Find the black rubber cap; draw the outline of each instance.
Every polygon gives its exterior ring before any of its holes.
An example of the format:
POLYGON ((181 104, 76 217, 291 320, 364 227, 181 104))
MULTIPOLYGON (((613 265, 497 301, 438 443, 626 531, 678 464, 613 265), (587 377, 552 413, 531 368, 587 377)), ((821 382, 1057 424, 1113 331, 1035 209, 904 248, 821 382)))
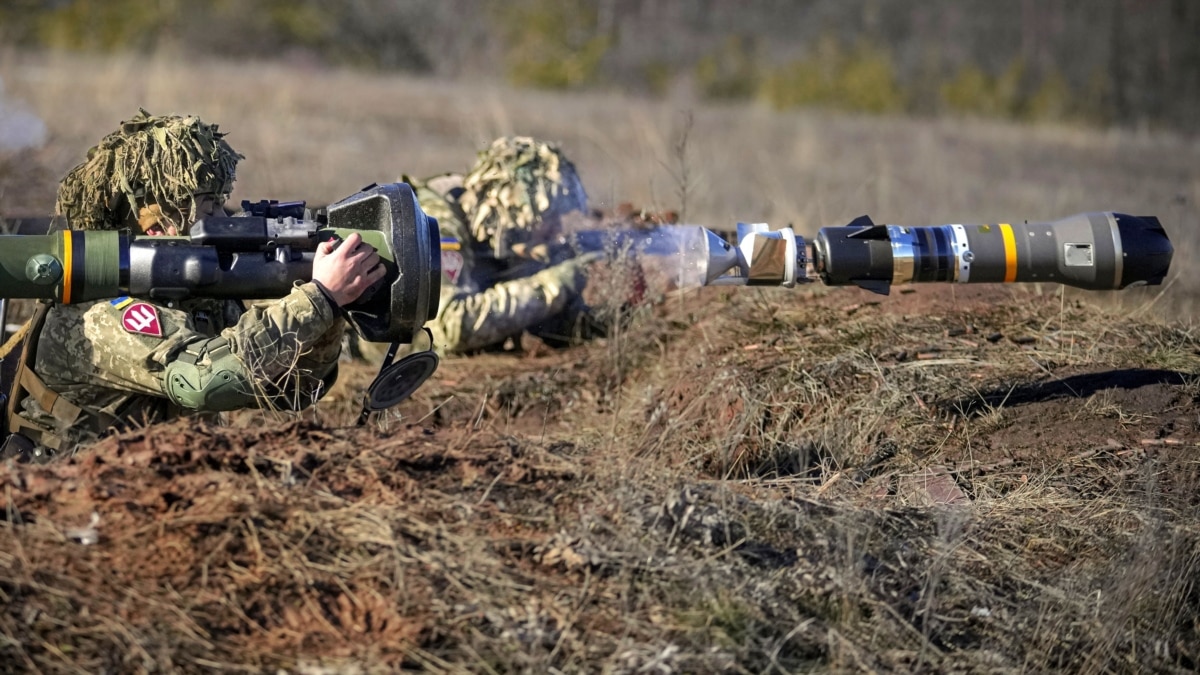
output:
POLYGON ((366 408, 372 411, 377 411, 392 407, 409 398, 436 370, 439 364, 438 356, 433 351, 415 352, 384 368, 367 390, 366 408))
POLYGON ((1114 213, 1118 226, 1123 254, 1123 273, 1118 287, 1123 288, 1132 285, 1159 285, 1168 274, 1173 253, 1173 247, 1164 229, 1157 218, 1152 216, 1140 217, 1114 213))

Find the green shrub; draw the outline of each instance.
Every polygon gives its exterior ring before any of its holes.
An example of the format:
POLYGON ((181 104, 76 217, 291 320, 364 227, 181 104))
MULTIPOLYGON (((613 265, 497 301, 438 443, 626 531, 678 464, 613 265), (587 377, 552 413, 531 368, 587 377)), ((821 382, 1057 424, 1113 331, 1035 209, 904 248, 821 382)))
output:
POLYGON ((949 111, 964 113, 968 112, 977 113, 982 112, 986 109, 991 107, 993 87, 991 79, 979 68, 973 64, 969 64, 960 68, 955 77, 940 86, 940 98, 949 111))
POLYGON ((812 57, 794 61, 774 70, 764 80, 760 94, 773 106, 780 109, 810 105, 873 113, 899 112, 906 108, 907 96, 899 85, 889 52, 864 42, 848 53, 835 39, 823 38, 819 43, 812 57))
POLYGON ((648 91, 657 96, 665 95, 674 77, 674 72, 670 65, 662 61, 653 60, 642 67, 642 78, 648 91))
POLYGON ((403 4, 386 9, 355 0, 107 0, 66 0, 38 5, 31 0, 18 0, 0 9, 0 36, 18 43, 71 51, 123 52, 128 51, 148 52, 160 48, 181 52, 211 50, 232 56, 276 56, 281 48, 305 50, 331 63, 371 69, 392 68, 423 72, 432 66, 410 32, 420 9, 403 4))
POLYGON ((1114 119, 1113 93, 1111 76, 1103 69, 1096 69, 1092 73, 1078 95, 1074 111, 1078 118, 1088 123, 1100 125, 1107 125, 1112 123, 1114 119))
POLYGON ((818 64, 812 61, 801 60, 793 62, 771 72, 765 79, 762 90, 763 97, 776 108, 781 109, 811 105, 824 105, 832 99, 831 87, 828 79, 822 72, 818 64))
POLYGON ((700 59, 695 70, 697 87, 704 97, 712 99, 743 99, 752 97, 759 89, 761 78, 756 49, 752 41, 741 36, 732 36, 727 38, 718 50, 700 59))
POLYGON ((898 83, 890 55, 885 51, 863 42, 841 65, 838 74, 834 105, 849 110, 877 113, 897 112, 904 109, 906 98, 898 83))
POLYGON ((1038 89, 1030 98, 1026 106, 1026 116, 1032 121, 1062 121, 1068 119, 1072 114, 1072 93, 1069 85, 1064 77, 1056 71, 1050 70, 1043 79, 1038 89))
POLYGON ((960 68, 955 76, 940 87, 940 99, 947 110, 956 113, 982 116, 1011 118, 1021 116, 1025 107, 1022 95, 1022 87, 1026 71, 1023 59, 1015 58, 1000 76, 993 78, 974 64, 968 64, 960 68))
POLYGON ((37 17, 36 24, 37 39, 42 45, 54 49, 115 51, 123 49, 142 49, 154 46, 164 34, 170 31, 173 18, 178 15, 179 7, 171 0, 147 3, 136 0, 74 0, 44 12, 37 17))
POLYGON ((996 116, 1015 118, 1024 116, 1027 103, 1025 99, 1025 84, 1027 77, 1027 70, 1024 59, 1018 55, 995 81, 994 104, 995 108, 992 114, 996 116))
POLYGON ((554 89, 571 89, 593 84, 599 80, 599 66, 610 45, 610 38, 596 33, 596 13, 594 7, 580 0, 530 0, 505 9, 503 17, 507 28, 508 51, 507 56, 508 79, 515 85, 554 89))
POLYGON ((272 0, 265 3, 266 14, 276 32, 301 44, 315 44, 328 38, 330 27, 336 25, 335 17, 331 15, 327 7, 308 2, 302 3, 272 0))

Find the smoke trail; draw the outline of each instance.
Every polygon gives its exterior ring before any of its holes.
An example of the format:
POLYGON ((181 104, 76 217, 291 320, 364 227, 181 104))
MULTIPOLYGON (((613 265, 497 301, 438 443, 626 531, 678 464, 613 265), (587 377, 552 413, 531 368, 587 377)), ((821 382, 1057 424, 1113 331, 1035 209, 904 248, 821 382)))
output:
POLYGON ((691 225, 661 225, 648 229, 604 229, 575 231, 568 235, 575 249, 586 252, 613 250, 622 253, 631 253, 639 257, 644 268, 653 268, 658 276, 675 288, 692 288, 705 285, 710 262, 704 227, 691 225))
POLYGON ((646 233, 646 243, 642 249, 643 254, 658 258, 656 265, 678 288, 693 288, 705 285, 708 262, 709 262, 703 229, 699 226, 677 225, 666 225, 654 229, 646 233))
POLYGON ((3 79, 0 77, 0 151, 15 151, 27 148, 38 148, 46 142, 47 130, 43 121, 23 103, 8 100, 5 95, 3 79))

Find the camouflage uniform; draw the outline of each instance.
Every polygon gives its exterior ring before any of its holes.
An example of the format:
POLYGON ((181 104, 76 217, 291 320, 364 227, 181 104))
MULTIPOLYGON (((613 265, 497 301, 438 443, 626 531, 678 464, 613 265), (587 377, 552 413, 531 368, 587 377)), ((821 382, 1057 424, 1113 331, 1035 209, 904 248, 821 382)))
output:
POLYGON ((422 181, 405 178, 414 188, 422 208, 439 221, 444 249, 447 241, 458 242, 459 250, 444 250, 442 291, 437 319, 430 324, 438 350, 460 353, 498 346, 527 330, 548 339, 569 340, 579 317, 586 312, 580 295, 586 283, 585 268, 590 259, 578 258, 553 265, 513 255, 514 246, 540 243, 539 239, 551 231, 564 213, 587 210, 586 195, 573 166, 555 146, 526 137, 499 138, 481 154, 473 170, 465 177, 449 174, 422 181))
MULTIPOLYGON (((142 316, 156 315, 155 330, 132 331, 125 315, 134 301, 125 298, 46 307, 40 333, 26 342, 24 391, 19 392, 10 426, 42 447, 64 453, 117 427, 155 422, 187 412, 211 412, 251 406, 299 409, 312 403, 334 381, 344 322, 332 303, 313 281, 298 286, 285 298, 243 310, 239 302, 203 299, 167 304, 140 300, 142 316), (219 378, 225 386, 215 386, 211 378, 219 378)), ((223 198, 230 192, 238 156, 216 130, 195 118, 151 117, 144 111, 90 151, 88 160, 71 171, 60 186, 57 208, 73 229, 110 229, 123 227, 131 216, 141 213, 140 227, 150 227, 144 216, 157 220, 196 216, 193 195, 216 194, 223 198), (166 204, 169 208, 145 209, 153 204, 166 204)))

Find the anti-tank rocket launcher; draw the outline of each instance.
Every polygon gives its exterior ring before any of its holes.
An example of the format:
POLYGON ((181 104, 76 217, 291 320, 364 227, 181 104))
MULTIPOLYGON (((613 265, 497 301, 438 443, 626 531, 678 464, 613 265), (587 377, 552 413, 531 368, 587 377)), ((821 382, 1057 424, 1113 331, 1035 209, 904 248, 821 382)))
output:
MULTIPOLYGON (((369 341, 394 343, 368 396, 363 412, 385 408, 405 399, 438 367, 433 351, 419 352, 391 365, 398 344, 409 342, 437 312, 441 278, 441 242, 436 220, 423 213, 409 185, 399 183, 368 188, 328 207, 326 219, 309 219, 301 204, 253 204, 249 216, 205 219, 192 225, 187 237, 137 237, 121 232, 61 231, 46 235, 0 235, 0 295, 6 298, 40 298, 66 303, 127 295, 167 302, 193 297, 250 299, 283 297, 295 282, 310 279, 313 253, 320 242, 358 233, 379 252, 388 273, 381 285, 344 310, 360 335, 369 341)), ((843 227, 823 227, 810 245, 790 228, 772 230, 765 224, 738 224, 736 243, 700 226, 664 225, 646 230, 594 231, 569 234, 562 243, 577 252, 616 248, 621 251, 660 257, 677 266, 679 285, 767 285, 788 287, 819 280, 828 285, 856 285, 878 293, 888 293, 892 285, 926 282, 1055 282, 1092 291, 1160 284, 1167 274, 1174 249, 1157 218, 1098 211, 1051 222, 921 226, 877 225, 864 216, 843 227)))
POLYGON ((1158 219, 1108 212, 1078 214, 1057 221, 967 225, 959 224, 928 226, 877 225, 864 215, 846 226, 821 228, 810 245, 790 227, 771 231, 767 224, 738 224, 735 243, 701 226, 663 225, 643 230, 622 230, 606 238, 601 231, 582 232, 567 236, 577 250, 597 250, 618 243, 618 248, 679 260, 677 282, 683 286, 716 285, 765 285, 789 287, 818 280, 833 286, 854 285, 886 295, 893 285, 928 282, 973 283, 1049 282, 1090 290, 1115 290, 1135 286, 1160 284, 1168 272, 1174 248, 1158 219))
POLYGON ((320 242, 340 241, 355 233, 377 250, 387 271, 384 280, 342 311, 363 340, 393 344, 381 372, 368 393, 366 408, 382 410, 408 397, 438 366, 433 351, 418 352, 394 365, 390 363, 400 343, 409 343, 437 313, 441 279, 440 237, 437 220, 424 214, 409 184, 397 183, 369 187, 327 207, 324 217, 311 219, 302 202, 280 203, 273 202, 243 203, 249 214, 232 217, 209 217, 191 224, 185 237, 133 236, 129 232, 61 230, 42 235, 0 235, 0 294, 5 298, 44 299, 66 304, 126 295, 168 303, 199 297, 250 300, 287 296, 295 283, 311 280, 313 257, 320 242))

